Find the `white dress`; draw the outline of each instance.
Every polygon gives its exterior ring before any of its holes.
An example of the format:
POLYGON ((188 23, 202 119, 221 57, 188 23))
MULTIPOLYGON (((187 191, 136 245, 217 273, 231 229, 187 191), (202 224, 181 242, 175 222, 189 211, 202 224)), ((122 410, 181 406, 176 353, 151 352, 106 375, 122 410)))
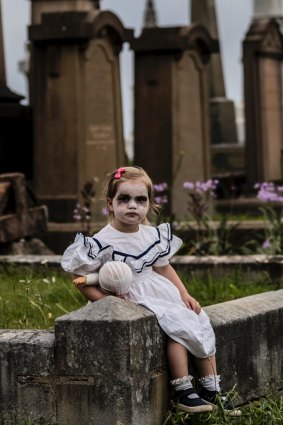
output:
POLYGON ((86 237, 81 234, 77 235, 74 242, 65 251, 62 258, 62 268, 66 271, 81 275, 92 273, 97 270, 107 261, 124 261, 131 267, 133 274, 133 279, 130 290, 127 296, 129 300, 142 305, 154 312, 161 327, 169 337, 185 346, 193 355, 199 358, 204 358, 215 354, 215 336, 207 315, 202 309, 199 315, 186 307, 182 300, 178 289, 170 281, 153 270, 152 266, 163 266, 169 263, 169 258, 173 256, 179 248, 182 242, 178 237, 172 235, 170 224, 165 223, 156 227, 140 224, 138 232, 132 233, 126 233, 116 230, 109 224, 92 237, 86 237))

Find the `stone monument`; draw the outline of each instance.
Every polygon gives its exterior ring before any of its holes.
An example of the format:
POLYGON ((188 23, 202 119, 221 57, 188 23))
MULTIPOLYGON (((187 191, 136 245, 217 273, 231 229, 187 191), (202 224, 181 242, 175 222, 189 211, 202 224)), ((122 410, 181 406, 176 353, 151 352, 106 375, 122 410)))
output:
MULTIPOLYGON (((124 149, 119 62, 119 56, 125 37, 126 31, 118 18, 112 12, 100 11, 99 1, 83 0, 59 0, 55 2, 42 0, 32 0, 32 24, 29 29, 29 38, 31 42, 31 68, 30 72, 31 90, 30 98, 34 111, 34 135, 35 139, 34 160, 34 189, 37 197, 49 207, 50 221, 72 221, 73 211, 79 193, 86 181, 94 177, 99 181, 97 189, 98 198, 101 194, 101 185, 106 173, 124 162, 124 149)), ((94 218, 102 219, 100 204, 93 213, 94 218)))
MULTIPOLYGON (((213 54, 208 65, 209 73, 209 85, 210 107, 211 139, 212 145, 221 144, 234 144, 238 142, 236 127, 234 104, 231 100, 227 99, 226 94, 221 55, 221 47, 219 47, 219 52, 213 54)), ((219 38, 216 12, 215 1, 213 0, 191 0, 191 23, 199 23, 205 26, 208 30, 213 38, 218 40, 219 38)))
POLYGON ((243 42, 244 82, 246 136, 246 174, 248 186, 251 187, 257 182, 277 180, 282 178, 282 144, 283 136, 282 113, 282 74, 283 40, 279 24, 275 19, 256 19, 251 24, 243 42))
POLYGON ((211 52, 217 50, 218 46, 210 36, 207 30, 202 25, 193 25, 188 27, 152 28, 144 28, 140 37, 130 39, 130 44, 135 53, 135 163, 142 166, 149 172, 155 183, 166 182, 170 185, 170 192, 168 210, 181 217, 186 211, 186 197, 182 189, 183 182, 187 180, 207 180, 210 176, 210 138, 208 102, 209 98, 207 72, 207 64, 210 58, 211 52))

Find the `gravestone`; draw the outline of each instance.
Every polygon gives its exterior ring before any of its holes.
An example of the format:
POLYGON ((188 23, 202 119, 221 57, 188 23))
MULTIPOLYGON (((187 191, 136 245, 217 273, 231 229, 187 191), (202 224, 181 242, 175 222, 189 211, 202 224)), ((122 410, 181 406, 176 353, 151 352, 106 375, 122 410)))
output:
MULTIPOLYGON (((105 174, 124 162, 124 148, 120 80, 119 56, 125 37, 126 31, 118 18, 112 12, 103 12, 99 10, 99 3, 88 0, 81 1, 70 0, 51 2, 40 0, 32 0, 32 24, 29 29, 29 37, 32 45, 31 54, 31 100, 34 110, 34 133, 35 137, 34 166, 34 186, 37 197, 49 207, 51 221, 72 221, 73 212, 79 193, 87 181, 94 177, 98 178, 97 191, 99 197, 105 174)), ((100 203, 92 213, 102 219, 100 203)))
POLYGON ((135 53, 135 163, 144 167, 149 173, 155 183, 166 181, 170 186, 168 212, 172 212, 180 217, 186 212, 186 197, 182 187, 183 182, 187 180, 207 180, 210 176, 210 148, 209 125, 207 64, 210 58, 211 52, 217 50, 218 44, 214 42, 205 28, 199 24, 186 27, 158 28, 144 28, 140 37, 131 39, 130 44, 135 53))
MULTIPOLYGON (((210 109, 211 141, 212 145, 221 144, 233 144, 238 142, 234 105, 233 101, 227 99, 226 94, 223 71, 221 53, 221 45, 219 48, 219 52, 213 54, 208 65, 209 73, 209 85, 210 109)), ((201 0, 191 0, 191 22, 195 23, 199 23, 205 26, 208 30, 213 38, 218 40, 219 36, 215 2, 214 0, 201 0)))
POLYGON ((282 78, 281 65, 283 54, 283 41, 278 22, 274 19, 253 20, 243 42, 244 82, 246 136, 246 173, 248 186, 252 187, 257 182, 276 180, 282 178, 282 160, 281 156, 283 135, 282 114, 282 78))

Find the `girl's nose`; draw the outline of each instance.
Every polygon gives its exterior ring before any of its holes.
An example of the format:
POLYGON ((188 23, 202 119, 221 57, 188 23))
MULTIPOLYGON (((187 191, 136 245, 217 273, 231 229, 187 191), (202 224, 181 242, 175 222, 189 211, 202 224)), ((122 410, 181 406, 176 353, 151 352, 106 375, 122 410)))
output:
POLYGON ((136 201, 133 199, 132 198, 129 202, 128 206, 132 209, 132 208, 136 208, 136 201))

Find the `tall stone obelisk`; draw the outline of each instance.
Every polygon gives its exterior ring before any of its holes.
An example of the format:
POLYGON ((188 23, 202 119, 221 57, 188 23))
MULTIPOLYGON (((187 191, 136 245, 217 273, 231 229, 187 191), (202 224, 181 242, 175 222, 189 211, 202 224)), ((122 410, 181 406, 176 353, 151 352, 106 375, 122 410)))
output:
MULTIPOLYGON (((209 80, 210 102, 211 130, 211 140, 212 144, 232 144, 238 141, 237 136, 234 103, 226 98, 226 94, 223 71, 221 56, 221 48, 218 53, 213 54, 209 63, 209 80)), ((214 39, 219 39, 217 20, 215 2, 214 0, 191 0, 191 23, 199 23, 206 27, 214 39)))

